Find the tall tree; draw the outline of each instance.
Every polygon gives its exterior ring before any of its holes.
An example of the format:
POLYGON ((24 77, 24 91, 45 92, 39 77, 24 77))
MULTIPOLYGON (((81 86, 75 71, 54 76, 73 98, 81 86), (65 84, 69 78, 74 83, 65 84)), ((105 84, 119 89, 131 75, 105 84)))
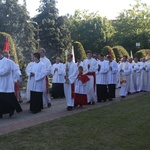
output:
POLYGON ((71 36, 73 40, 74 41, 78 41, 82 43, 82 44, 86 51, 87 50, 89 49, 94 52, 100 52, 101 49, 106 45, 111 45, 110 40, 112 35, 114 31, 113 27, 112 27, 111 23, 107 18, 103 18, 96 13, 90 13, 86 10, 82 11, 78 10, 76 10, 73 16, 68 14, 69 23, 68 25, 71 32, 71 36))
POLYGON ((30 56, 31 52, 33 52, 35 48, 35 42, 33 28, 27 22, 28 19, 30 18, 26 9, 25 5, 21 6, 18 2, 17 0, 6 0, 6 3, 2 3, 2 0, 0 0, 0 18, 1 22, 0 31, 5 32, 11 35, 15 44, 20 66, 23 67, 24 65, 25 64, 30 61, 30 56))
POLYGON ((71 38, 70 33, 66 25, 66 21, 67 21, 66 17, 61 16, 60 18, 58 15, 58 10, 56 7, 56 0, 40 0, 41 4, 38 10, 39 10, 39 15, 37 15, 34 19, 34 21, 38 22, 39 25, 42 30, 40 33, 40 37, 41 41, 40 43, 42 47, 43 47, 47 50, 48 56, 61 55, 65 49, 71 50, 71 38))
POLYGON ((119 15, 114 26, 116 30, 116 32, 114 35, 114 40, 115 44, 117 44, 121 45, 126 48, 129 53, 131 49, 135 54, 136 50, 137 50, 136 45, 137 42, 140 42, 140 46, 139 48, 145 49, 150 47, 150 7, 145 4, 140 1, 142 0, 135 0, 136 4, 134 5, 130 5, 131 7, 131 9, 125 10, 119 15))

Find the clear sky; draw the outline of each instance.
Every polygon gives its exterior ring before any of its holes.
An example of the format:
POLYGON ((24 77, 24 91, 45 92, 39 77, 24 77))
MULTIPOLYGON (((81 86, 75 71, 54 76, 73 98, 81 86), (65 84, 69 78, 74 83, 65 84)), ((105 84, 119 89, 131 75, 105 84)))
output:
MULTIPOLYGON (((72 14, 74 14, 74 11, 77 9, 83 10, 85 9, 90 11, 88 12, 99 12, 100 16, 104 17, 105 16, 109 19, 115 19, 115 17, 117 17, 122 10, 126 9, 130 9, 130 4, 135 4, 135 1, 133 0, 57 0, 58 2, 56 7, 57 7, 59 11, 59 15, 66 15, 67 13, 72 14)), ((39 6, 39 0, 26 0, 27 2, 27 9, 29 12, 31 17, 35 16, 37 14, 36 10, 39 6)), ((149 5, 150 7, 150 0, 142 0, 142 3, 145 3, 149 5)), ((20 2, 23 0, 19 0, 20 2)))

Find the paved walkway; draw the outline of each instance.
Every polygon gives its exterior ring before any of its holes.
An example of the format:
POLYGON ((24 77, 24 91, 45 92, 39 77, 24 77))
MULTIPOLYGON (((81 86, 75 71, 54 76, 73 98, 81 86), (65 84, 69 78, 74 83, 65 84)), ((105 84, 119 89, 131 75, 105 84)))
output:
MULTIPOLYGON (((52 106, 49 108, 45 107, 42 111, 42 112, 35 114, 30 113, 29 108, 29 104, 25 103, 27 102, 25 100, 21 105, 23 112, 17 114, 16 112, 13 117, 9 118, 7 113, 5 116, 4 114, 2 119, 0 119, 0 135, 2 135, 18 130, 32 126, 45 122, 56 119, 62 117, 67 116, 84 111, 86 111, 90 109, 101 107, 105 105, 108 105, 112 103, 120 101, 122 99, 118 97, 119 88, 118 90, 117 88, 116 93, 117 97, 114 101, 110 102, 102 103, 97 103, 94 105, 90 105, 84 106, 81 108, 76 108, 71 111, 67 111, 66 108, 66 103, 65 99, 52 99, 52 106)), ((138 93, 140 94, 136 94, 136 95, 140 95, 143 93, 138 93)), ((133 96, 135 96, 134 94, 133 96)))

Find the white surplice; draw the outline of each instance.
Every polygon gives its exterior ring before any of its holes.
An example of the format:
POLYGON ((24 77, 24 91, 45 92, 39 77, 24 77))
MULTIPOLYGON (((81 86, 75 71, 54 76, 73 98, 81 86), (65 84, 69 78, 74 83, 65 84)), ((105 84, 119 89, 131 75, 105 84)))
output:
POLYGON ((41 62, 37 62, 39 63, 34 62, 30 70, 31 72, 35 74, 34 76, 30 76, 30 78, 29 87, 30 91, 38 92, 42 92, 44 91, 44 87, 43 84, 46 74, 46 70, 45 65, 41 62))
POLYGON ((140 83, 139 90, 142 91, 143 90, 144 91, 148 91, 148 75, 147 66, 147 62, 140 62, 140 72, 141 70, 140 75, 140 83))
POLYGON ((133 66, 133 70, 132 75, 133 73, 133 79, 132 77, 134 86, 135 89, 135 92, 139 92, 141 90, 139 89, 140 83, 140 71, 141 73, 140 68, 140 62, 136 62, 136 64, 134 61, 133 66))
POLYGON ((10 93, 14 92, 14 77, 17 75, 14 71, 13 73, 14 69, 13 67, 12 61, 11 61, 8 59, 4 57, 0 60, 0 92, 6 93, 10 93))
POLYGON ((134 63, 130 62, 132 63, 129 63, 130 69, 131 67, 131 72, 129 76, 130 76, 129 88, 129 92, 132 93, 136 92, 135 91, 135 83, 133 77, 134 79, 134 63))
POLYGON ((30 100, 30 87, 29 89, 30 82, 29 84, 30 80, 30 74, 32 66, 34 63, 35 62, 31 62, 27 65, 26 69, 26 73, 28 77, 28 79, 26 89, 26 98, 28 103, 30 100))
MULTIPOLYGON (((128 93, 129 84, 130 80, 130 76, 129 76, 131 72, 131 69, 129 64, 126 60, 126 62, 123 62, 119 64, 119 72, 122 68, 123 72, 120 72, 120 76, 124 81, 126 83, 121 84, 120 95, 121 96, 126 96, 128 93)), ((120 83, 122 81, 120 78, 120 83)))
MULTIPOLYGON (((72 106, 73 108, 74 104, 74 100, 72 96, 71 83, 72 85, 75 81, 77 77, 78 73, 78 69, 76 64, 72 61, 70 62, 68 62, 68 65, 67 63, 69 71, 67 73, 68 77, 68 81, 67 83, 65 79, 64 88, 64 92, 67 104, 67 106, 72 106)), ((66 66, 64 69, 64 76, 66 76, 66 70, 65 72, 66 66)))
MULTIPOLYGON (((96 84, 100 84, 107 85, 108 83, 108 74, 107 74, 109 70, 109 62, 105 60, 102 61, 98 60, 97 65, 100 65, 101 66, 99 72, 97 69, 96 74, 96 84)), ((99 66, 95 67, 98 68, 98 67, 99 66)))
POLYGON ((64 73, 63 75, 64 71, 64 64, 60 63, 56 64, 58 63, 56 63, 52 65, 52 68, 51 73, 53 77, 52 78, 52 83, 64 83, 64 73), (55 71, 55 68, 57 68, 57 71, 55 71))
POLYGON ((113 60, 112 62, 109 62, 109 69, 107 75, 108 79, 106 80, 108 80, 108 84, 117 84, 118 72, 118 66, 117 62, 113 60), (110 69, 111 66, 112 69, 110 69))
MULTIPOLYGON (((43 62, 46 68, 46 76, 49 76, 51 73, 51 65, 52 67, 50 60, 45 56, 43 57, 42 58, 41 56, 40 61, 43 62)), ((46 77, 45 76, 44 85, 43 99, 43 105, 47 105, 47 104, 51 103, 51 101, 49 93, 47 93, 46 81, 46 77)))
MULTIPOLYGON (((86 58, 83 62, 83 67, 84 73, 88 73, 92 72, 95 73, 97 69, 97 61, 93 58, 89 58, 91 59, 86 58), (90 67, 88 70, 88 65, 90 65, 90 67)), ((96 85, 94 85, 94 77, 92 75, 88 75, 89 79, 90 77, 90 81, 89 81, 91 86, 90 87, 90 93, 89 91, 87 95, 88 99, 88 103, 91 102, 96 102, 96 92, 95 88, 96 90, 96 85)))

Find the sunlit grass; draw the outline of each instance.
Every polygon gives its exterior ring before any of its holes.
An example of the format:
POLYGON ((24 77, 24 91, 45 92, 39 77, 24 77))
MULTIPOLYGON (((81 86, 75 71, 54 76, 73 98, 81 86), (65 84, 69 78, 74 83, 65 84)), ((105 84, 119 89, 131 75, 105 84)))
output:
POLYGON ((150 148, 150 93, 145 95, 141 96, 130 99, 126 99, 120 102, 116 103, 106 106, 80 113, 45 123, 32 127, 8 134, 0 137, 0 150, 55 150, 149 150, 150 148))

